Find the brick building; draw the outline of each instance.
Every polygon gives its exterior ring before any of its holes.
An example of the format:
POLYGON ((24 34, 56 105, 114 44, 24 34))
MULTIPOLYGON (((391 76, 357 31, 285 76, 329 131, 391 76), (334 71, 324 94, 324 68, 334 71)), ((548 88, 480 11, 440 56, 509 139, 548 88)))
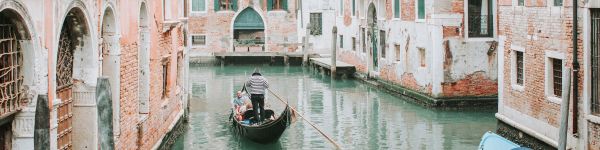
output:
POLYGON ((0 0, 0 65, 2 77, 0 81, 1 103, 0 147, 11 149, 33 149, 34 141, 34 124, 36 117, 35 112, 48 108, 49 136, 50 149, 98 149, 99 139, 103 135, 98 133, 98 123, 108 120, 98 121, 98 107, 96 99, 97 79, 102 76, 108 77, 112 92, 113 131, 116 149, 148 149, 159 146, 167 134, 183 116, 188 92, 187 83, 183 82, 187 72, 187 50, 184 46, 184 35, 187 25, 184 15, 185 1, 181 0, 60 0, 0 0), (48 106, 36 106, 37 97, 48 97, 48 106))
MULTIPOLYGON (((498 4, 499 62, 499 107, 496 116, 499 120, 498 132, 518 142, 534 148, 551 148, 558 146, 562 95, 563 73, 568 68, 573 68, 573 0, 541 0, 536 1, 522 0, 499 0, 498 4)), ((596 0, 579 0, 578 17, 578 51, 577 58, 580 68, 577 76, 573 76, 579 78, 579 82, 572 86, 578 86, 579 91, 570 95, 578 94, 575 104, 570 96, 571 105, 569 117, 567 149, 600 149, 600 127, 598 77, 599 70, 598 65, 600 22, 600 2, 596 0)))
POLYGON ((291 52, 296 52, 298 42, 296 30, 296 21, 297 9, 295 0, 189 0, 190 6, 188 10, 189 18, 189 36, 190 52, 197 54, 206 54, 210 55, 215 53, 232 52, 291 52))
POLYGON ((497 90, 496 23, 497 19, 496 14, 495 0, 472 1, 459 0, 327 0, 302 0, 298 32, 300 37, 305 37, 307 32, 313 50, 331 53, 332 26, 337 26, 338 30, 337 41, 339 49, 337 53, 337 59, 357 66, 358 71, 384 83, 391 83, 398 86, 414 97, 422 97, 435 101, 428 105, 439 106, 452 105, 450 101, 445 100, 459 101, 457 105, 469 105, 460 100, 480 100, 495 105, 497 90), (308 23, 316 25, 310 27, 306 33, 308 23))

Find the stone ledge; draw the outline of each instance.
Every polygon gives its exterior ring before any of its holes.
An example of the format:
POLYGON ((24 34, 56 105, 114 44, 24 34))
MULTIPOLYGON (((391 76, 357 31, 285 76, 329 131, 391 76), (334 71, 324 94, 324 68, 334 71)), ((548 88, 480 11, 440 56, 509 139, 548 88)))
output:
POLYGON ((476 96, 454 97, 444 97, 436 98, 429 95, 412 90, 388 81, 383 80, 378 78, 366 78, 366 75, 359 73, 355 73, 353 77, 360 81, 369 85, 380 88, 393 95, 400 97, 407 98, 406 100, 426 107, 442 109, 483 109, 487 110, 492 109, 497 109, 497 104, 498 100, 497 96, 476 96))
POLYGON ((556 148, 522 131, 506 123, 501 120, 498 120, 497 126, 496 133, 501 136, 522 146, 533 149, 537 150, 540 149, 556 149, 556 148))

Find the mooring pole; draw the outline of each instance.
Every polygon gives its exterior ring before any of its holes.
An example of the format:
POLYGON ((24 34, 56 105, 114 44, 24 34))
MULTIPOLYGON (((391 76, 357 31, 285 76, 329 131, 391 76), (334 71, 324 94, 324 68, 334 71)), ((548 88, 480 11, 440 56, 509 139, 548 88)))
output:
POLYGON ((571 70, 572 69, 568 68, 563 73, 563 78, 564 76, 562 83, 563 85, 562 90, 562 94, 561 115, 560 126, 559 135, 559 145, 558 149, 561 150, 566 150, 568 124, 569 106, 571 79, 571 70))
POLYGON ((308 63, 308 53, 309 47, 308 49, 309 43, 310 29, 311 25, 309 22, 306 28, 306 33, 304 38, 303 39, 303 65, 307 65, 308 63))
POLYGON ((330 69, 331 73, 331 77, 334 78, 335 78, 336 71, 337 67, 336 63, 337 47, 337 27, 335 26, 333 26, 332 33, 332 46, 331 63, 331 67, 330 69))
POLYGON ((49 120, 50 116, 50 111, 48 103, 48 96, 46 95, 38 95, 38 96, 35 115, 34 130, 34 149, 37 150, 45 150, 50 149, 50 124, 49 120))
POLYGON ((115 150, 113 131, 113 118, 112 101, 112 96, 109 79, 106 77, 99 77, 97 81, 96 98, 97 102, 98 116, 98 120, 99 148, 103 150, 115 150))

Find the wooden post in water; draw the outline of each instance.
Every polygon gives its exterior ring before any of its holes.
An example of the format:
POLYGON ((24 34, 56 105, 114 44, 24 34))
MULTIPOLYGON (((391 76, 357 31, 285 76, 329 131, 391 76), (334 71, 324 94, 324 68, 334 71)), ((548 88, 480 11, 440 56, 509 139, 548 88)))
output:
POLYGON ((336 71, 337 67, 336 63, 337 45, 337 27, 335 26, 333 26, 332 35, 332 46, 331 63, 331 67, 330 69, 331 73, 331 77, 334 78, 335 78, 336 71))
POLYGON ((303 39, 303 65, 307 65, 308 63, 308 53, 309 47, 308 49, 309 43, 310 29, 311 25, 309 22, 306 28, 306 33, 304 38, 303 39))
MULTIPOLYGON (((560 125, 559 136, 559 145, 558 149, 561 150, 566 150, 567 142, 568 119, 569 111, 569 104, 571 84, 571 70, 572 69, 568 68, 563 72, 562 90, 562 94, 561 115, 560 125)), ((572 127, 576 129, 576 126, 572 127)))

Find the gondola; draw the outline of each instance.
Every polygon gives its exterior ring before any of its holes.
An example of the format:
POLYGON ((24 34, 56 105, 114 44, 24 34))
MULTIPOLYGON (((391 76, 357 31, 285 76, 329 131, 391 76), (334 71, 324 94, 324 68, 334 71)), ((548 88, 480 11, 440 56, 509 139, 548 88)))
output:
MULTIPOLYGON (((246 138, 252 141, 265 144, 274 142, 278 140, 283 133, 291 124, 294 118, 294 114, 287 104, 285 110, 276 119, 272 120, 266 119, 262 124, 256 125, 249 125, 243 124, 234 117, 235 115, 233 109, 230 118, 232 125, 233 131, 238 135, 246 138)), ((243 118, 249 118, 254 116, 253 110, 244 111, 243 118)), ((270 117, 274 115, 274 111, 270 109, 265 109, 265 116, 270 117)))

